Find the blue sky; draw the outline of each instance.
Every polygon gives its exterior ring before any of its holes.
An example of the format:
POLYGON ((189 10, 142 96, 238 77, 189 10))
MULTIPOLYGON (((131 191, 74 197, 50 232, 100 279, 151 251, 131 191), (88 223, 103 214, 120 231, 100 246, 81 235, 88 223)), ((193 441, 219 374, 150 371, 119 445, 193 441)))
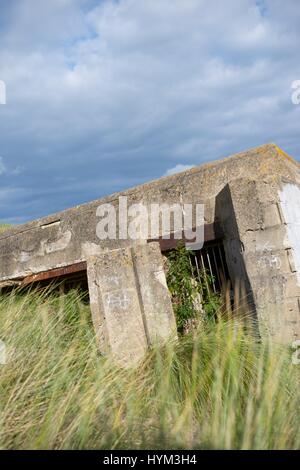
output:
POLYGON ((300 2, 296 0, 131 0, 0 0, 0 79, 5 81, 7 89, 7 105, 0 105, 0 220, 18 224, 146 181, 268 142, 274 142, 300 161, 300 107, 291 102, 291 83, 300 78, 300 2))

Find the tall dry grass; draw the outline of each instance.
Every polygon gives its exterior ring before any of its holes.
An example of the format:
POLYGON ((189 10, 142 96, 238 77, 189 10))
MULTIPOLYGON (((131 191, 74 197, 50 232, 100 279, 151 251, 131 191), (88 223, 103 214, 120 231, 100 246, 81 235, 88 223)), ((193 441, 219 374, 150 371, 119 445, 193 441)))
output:
POLYGON ((95 344, 89 308, 74 291, 62 297, 34 292, 22 296, 16 292, 0 298, 0 339, 5 342, 7 351, 7 365, 0 365, 0 448, 5 449, 101 449, 130 448, 281 449, 300 448, 299 367, 291 365, 291 353, 284 348, 258 341, 257 336, 244 327, 246 323, 229 319, 202 323, 197 332, 151 351, 136 370, 119 370, 110 359, 100 357, 95 344))
POLYGON ((10 228, 10 225, 9 224, 5 224, 0 222, 0 234, 4 232, 10 228))

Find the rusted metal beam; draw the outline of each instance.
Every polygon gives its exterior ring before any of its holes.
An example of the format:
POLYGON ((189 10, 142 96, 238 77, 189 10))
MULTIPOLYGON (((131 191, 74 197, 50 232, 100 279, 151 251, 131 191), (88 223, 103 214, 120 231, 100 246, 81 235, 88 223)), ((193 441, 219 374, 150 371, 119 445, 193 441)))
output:
POLYGON ((47 271, 31 275, 23 279, 22 285, 26 285, 35 282, 43 281, 48 280, 55 278, 66 276, 76 273, 86 271, 87 269, 87 262, 80 262, 65 267, 57 268, 47 271))
MULTIPOLYGON (((149 239, 148 242, 154 241, 158 241, 162 252, 171 250, 176 248, 180 243, 184 243, 184 244, 193 242, 193 240, 187 240, 180 231, 180 235, 173 233, 170 234, 168 239, 161 237, 157 239, 149 239)), ((216 240, 220 240, 224 236, 223 231, 219 223, 215 222, 216 223, 206 224, 204 226, 204 242, 210 242, 216 240)))

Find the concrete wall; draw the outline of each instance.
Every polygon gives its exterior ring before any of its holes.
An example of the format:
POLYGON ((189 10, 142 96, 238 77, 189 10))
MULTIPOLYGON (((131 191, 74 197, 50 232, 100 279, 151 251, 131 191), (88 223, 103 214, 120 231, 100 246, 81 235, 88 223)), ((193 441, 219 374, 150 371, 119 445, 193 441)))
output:
POLYGON ((300 337, 300 308, 299 269, 298 261, 299 257, 299 239, 297 218, 299 213, 299 187, 295 184, 272 176, 262 181, 258 181, 242 178, 229 183, 222 196, 227 198, 227 212, 219 214, 226 232, 224 243, 229 268, 234 281, 241 280, 247 287, 250 302, 254 305, 259 324, 260 334, 270 336, 276 341, 288 343, 295 339, 300 337))
POLYGON ((124 195, 128 197, 128 204, 142 202, 147 205, 154 203, 203 203, 205 207, 205 222, 212 223, 215 218, 215 205, 216 197, 229 182, 242 177, 246 174, 254 180, 262 180, 271 174, 283 176, 292 181, 300 182, 299 165, 274 145, 270 144, 241 153, 223 160, 203 165, 185 172, 142 185, 136 188, 79 206, 18 227, 0 235, 0 280, 21 278, 27 275, 86 260, 88 256, 105 250, 128 246, 133 244, 125 240, 109 240, 101 241, 97 238, 96 229, 98 219, 96 215, 97 208, 100 204, 111 203, 117 207, 119 195, 124 195))

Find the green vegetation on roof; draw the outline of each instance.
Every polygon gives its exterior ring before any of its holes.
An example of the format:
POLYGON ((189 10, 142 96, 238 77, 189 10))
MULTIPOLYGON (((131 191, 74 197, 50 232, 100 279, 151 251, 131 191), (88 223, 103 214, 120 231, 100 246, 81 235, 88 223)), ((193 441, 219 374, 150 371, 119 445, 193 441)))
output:
POLYGON ((4 232, 11 227, 9 224, 4 224, 0 223, 0 233, 3 233, 4 232))

